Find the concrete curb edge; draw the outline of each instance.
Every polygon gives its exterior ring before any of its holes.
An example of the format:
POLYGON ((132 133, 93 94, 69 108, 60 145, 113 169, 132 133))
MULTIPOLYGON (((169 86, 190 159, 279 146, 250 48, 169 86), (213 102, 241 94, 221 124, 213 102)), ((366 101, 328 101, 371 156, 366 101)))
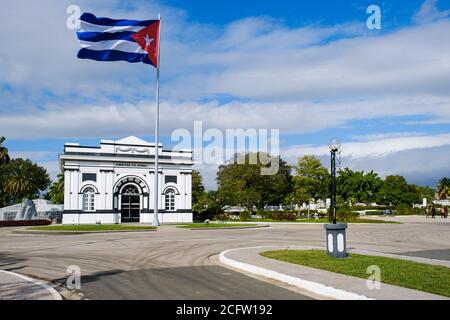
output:
POLYGON ((241 248, 237 249, 231 249, 224 251, 219 254, 219 261, 224 264, 239 270, 283 282, 326 298, 341 300, 374 300, 365 296, 335 288, 319 283, 295 277, 260 267, 232 259, 226 256, 228 252, 244 249, 250 249, 248 248, 241 248))
POLYGON ((55 300, 63 300, 62 296, 53 288, 48 285, 42 281, 34 279, 24 275, 9 271, 4 270, 0 270, 0 272, 1 272, 20 278, 24 280, 32 283, 41 287, 49 292, 55 300))

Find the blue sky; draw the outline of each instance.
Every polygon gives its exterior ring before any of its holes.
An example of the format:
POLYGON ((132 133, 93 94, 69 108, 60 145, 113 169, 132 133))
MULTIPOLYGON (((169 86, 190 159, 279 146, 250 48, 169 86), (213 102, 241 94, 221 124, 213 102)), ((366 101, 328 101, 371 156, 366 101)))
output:
MULTIPOLYGON (((54 178, 58 171, 58 156, 66 142, 97 145, 100 139, 119 139, 130 134, 152 141, 155 71, 149 66, 122 62, 104 63, 76 59, 78 45, 74 31, 66 28, 67 6, 77 4, 82 10, 113 18, 152 19, 160 12, 163 16, 161 110, 162 142, 171 147, 170 134, 177 128, 192 129, 193 121, 202 120, 205 128, 280 129, 280 155, 293 164, 299 156, 311 153, 327 162, 327 143, 331 137, 339 137, 343 144, 342 165, 359 170, 376 170, 380 175, 403 174, 412 182, 424 185, 435 185, 437 179, 450 174, 450 17, 450 2, 441 0, 331 1, 246 0, 232 5, 223 0, 109 1, 59 1, 43 0, 36 3, 20 0, 2 2, 0 41, 9 48, 0 54, 0 134, 7 137, 6 145, 13 156, 27 157, 45 166, 54 178), (367 7, 373 3, 381 8, 382 30, 367 30, 367 7), (22 21, 33 21, 32 28, 22 21)), ((198 165, 208 188, 214 188, 215 166, 198 165)))

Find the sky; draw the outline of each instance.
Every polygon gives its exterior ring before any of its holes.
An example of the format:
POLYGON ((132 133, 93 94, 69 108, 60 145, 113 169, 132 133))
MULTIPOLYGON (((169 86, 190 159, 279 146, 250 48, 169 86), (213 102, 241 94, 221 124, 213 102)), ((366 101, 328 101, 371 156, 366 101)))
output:
MULTIPOLYGON (((103 63, 75 58, 79 47, 75 33, 66 26, 68 5, 78 5, 82 11, 110 18, 153 19, 162 14, 161 69, 161 138, 166 148, 172 148, 171 133, 178 128, 193 129, 194 121, 202 121, 204 129, 280 129, 280 156, 292 165, 304 154, 316 154, 328 167, 330 137, 338 137, 342 144, 340 167, 377 172, 383 177, 390 174, 403 174, 411 183, 434 186, 439 179, 450 174, 450 1, 439 0, 332 1, 243 0, 232 5, 230 0, 101 1, 71 0, 5 1, 0 12, 0 126, 0 135, 7 138, 6 145, 12 156, 29 158, 46 167, 53 179, 59 171, 58 158, 66 142, 78 142, 84 145, 98 145, 101 139, 118 139, 131 135, 153 141, 155 100, 155 70, 151 66, 123 62, 103 63), (371 30, 366 27, 368 5, 378 5, 381 10, 381 30, 371 30)), ((207 189, 214 189, 217 165, 199 165, 207 189)))

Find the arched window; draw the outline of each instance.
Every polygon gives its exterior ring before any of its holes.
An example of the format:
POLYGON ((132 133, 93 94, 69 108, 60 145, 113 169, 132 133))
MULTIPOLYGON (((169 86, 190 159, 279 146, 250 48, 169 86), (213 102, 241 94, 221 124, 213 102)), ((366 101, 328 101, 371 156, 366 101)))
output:
POLYGON ((126 185, 122 190, 121 194, 126 195, 139 195, 139 191, 137 187, 133 185, 129 184, 131 185, 126 185))
POLYGON ((170 189, 165 192, 165 210, 168 211, 175 211, 175 194, 174 190, 170 189))
POLYGON ((93 188, 87 187, 83 192, 83 211, 88 212, 96 211, 95 210, 95 192, 93 188))

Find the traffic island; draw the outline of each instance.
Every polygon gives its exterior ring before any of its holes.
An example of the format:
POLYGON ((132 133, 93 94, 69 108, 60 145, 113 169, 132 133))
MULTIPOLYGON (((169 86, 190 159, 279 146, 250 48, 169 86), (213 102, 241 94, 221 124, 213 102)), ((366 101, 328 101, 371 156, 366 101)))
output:
POLYGON ((428 292, 439 295, 450 297, 450 268, 442 266, 418 263, 416 262, 380 256, 371 256, 353 253, 348 255, 347 259, 336 259, 325 252, 321 250, 280 250, 263 252, 260 254, 265 257, 304 266, 311 267, 364 279, 368 279, 371 274, 368 270, 370 267, 379 269, 380 282, 388 284, 428 292))
MULTIPOLYGON (((223 252, 218 256, 221 263, 243 273, 277 281, 289 289, 293 288, 318 299, 357 300, 448 300, 448 297, 450 262, 437 260, 387 254, 389 258, 383 256, 382 252, 373 252, 369 255, 362 255, 366 261, 354 258, 360 250, 350 250, 348 259, 338 259, 328 256, 323 248, 307 246, 292 246, 288 247, 272 246, 255 247, 232 249, 223 252), (291 254, 298 251, 306 255, 311 251, 321 256, 316 259, 324 262, 330 260, 334 263, 347 263, 354 260, 361 264, 364 275, 359 276, 340 273, 334 269, 328 270, 306 265, 305 259, 301 259, 301 264, 296 264, 279 259, 275 259, 275 255, 291 254), (387 283, 384 276, 384 272, 402 277, 404 270, 415 284, 410 286, 418 289, 413 289, 387 283), (375 265, 380 262, 381 280, 379 288, 372 287, 367 283, 372 282, 373 274, 368 272, 368 267, 375 265), (436 287, 430 288, 426 281, 431 278, 424 273, 430 270, 438 270, 439 282, 436 287), (416 270, 417 264, 421 267, 420 271, 416 270), (390 260, 397 260, 394 265, 390 260), (414 259, 422 262, 414 263, 414 259), (387 264, 383 259, 389 259, 387 264), (422 273, 420 278, 415 276, 422 273), (273 255, 269 259, 268 254, 273 255)), ((402 285, 408 285, 403 282, 402 285)))
POLYGON ((24 230, 17 230, 13 231, 14 233, 25 234, 44 234, 48 235, 52 234, 63 235, 84 234, 89 233, 110 233, 133 232, 141 232, 156 231, 158 227, 150 226, 138 226, 134 225, 112 224, 111 225, 105 224, 100 225, 59 225, 43 226, 39 226, 28 228, 24 230))
POLYGON ((195 224, 190 224, 180 225, 176 227, 179 228, 184 228, 192 230, 214 230, 235 229, 243 229, 260 228, 269 227, 268 223, 263 225, 259 224, 237 224, 215 223, 193 223, 195 224))

